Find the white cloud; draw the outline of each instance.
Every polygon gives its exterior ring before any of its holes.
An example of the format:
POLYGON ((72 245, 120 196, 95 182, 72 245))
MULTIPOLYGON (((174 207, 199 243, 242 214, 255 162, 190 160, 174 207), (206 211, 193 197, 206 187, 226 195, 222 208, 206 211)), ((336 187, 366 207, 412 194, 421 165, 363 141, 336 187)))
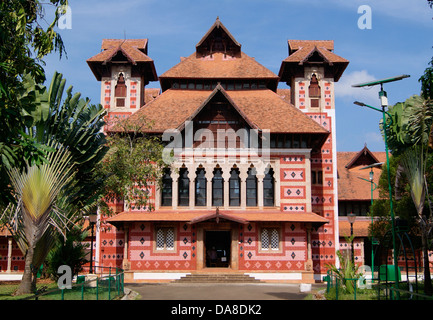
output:
POLYGON ((352 71, 354 72, 344 74, 339 81, 340 82, 335 83, 335 96, 338 98, 352 98, 353 101, 358 100, 366 103, 377 102, 378 100, 378 87, 358 88, 352 87, 352 85, 358 84, 374 80, 376 80, 376 78, 365 70, 359 71, 352 71))

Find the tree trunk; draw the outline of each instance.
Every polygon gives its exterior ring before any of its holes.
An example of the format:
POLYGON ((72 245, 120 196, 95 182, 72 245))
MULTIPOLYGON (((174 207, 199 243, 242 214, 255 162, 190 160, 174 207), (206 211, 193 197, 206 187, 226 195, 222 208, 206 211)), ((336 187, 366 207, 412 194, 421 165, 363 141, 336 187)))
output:
POLYGON ((429 263, 428 248, 427 234, 424 229, 423 231, 422 229, 422 240, 423 254, 424 274, 424 290, 425 294, 431 296, 433 292, 430 269, 429 263))
POLYGON ((34 247, 30 246, 27 251, 26 255, 25 256, 25 267, 23 275, 22 280, 16 292, 15 291, 15 295, 30 294, 34 293, 36 290, 36 284, 34 280, 33 282, 34 272, 32 264, 34 253, 34 247))

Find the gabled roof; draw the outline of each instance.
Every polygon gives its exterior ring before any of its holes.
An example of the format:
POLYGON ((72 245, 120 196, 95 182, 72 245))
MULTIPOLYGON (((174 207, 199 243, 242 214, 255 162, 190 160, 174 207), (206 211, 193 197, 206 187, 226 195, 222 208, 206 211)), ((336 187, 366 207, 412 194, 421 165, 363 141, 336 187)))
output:
POLYGON ((288 40, 289 50, 289 56, 285 59, 282 62, 279 73, 280 81, 288 82, 291 74, 295 74, 297 69, 305 63, 318 63, 318 61, 310 61, 311 57, 316 54, 322 59, 324 64, 334 75, 334 80, 338 81, 347 66, 349 61, 337 55, 333 52, 334 46, 334 42, 330 40, 288 40))
POLYGON ((240 51, 241 45, 228 30, 219 19, 219 16, 214 23, 206 33, 201 40, 197 43, 196 47, 198 51, 201 46, 208 38, 215 29, 221 29, 233 43, 236 47, 237 46, 240 51))
POLYGON ((379 161, 375 155, 368 149, 366 145, 365 145, 363 149, 356 154, 345 167, 348 169, 350 169, 354 167, 361 166, 361 165, 365 166, 377 163, 379 163, 379 161))
POLYGON ((295 107, 285 101, 277 94, 269 89, 255 90, 225 91, 221 86, 217 86, 213 91, 169 89, 165 91, 154 100, 149 103, 130 116, 131 121, 137 120, 144 117, 149 122, 154 123, 151 132, 160 133, 170 129, 182 129, 185 121, 193 119, 218 91, 226 97, 228 102, 232 105, 251 127, 263 130, 269 129, 273 133, 291 133, 320 134, 328 136, 329 132, 324 128, 295 107))
POLYGON ((149 81, 156 81, 157 77, 153 60, 147 56, 148 39, 103 39, 101 47, 102 51, 91 58, 87 59, 88 64, 97 79, 100 80, 102 75, 101 67, 111 63, 115 57, 116 57, 120 54, 130 63, 135 66, 144 64, 148 65, 149 70, 146 72, 150 73, 150 79, 146 79, 149 81))
MULTIPOLYGON (((339 201, 357 201, 361 200, 366 201, 371 201, 371 187, 369 183, 369 174, 372 169, 362 169, 367 166, 376 163, 384 162, 386 159, 386 152, 372 152, 367 149, 368 151, 364 157, 365 150, 363 149, 359 152, 337 152, 338 191, 338 197, 339 201)), ((374 182, 377 184, 382 170, 380 166, 372 168, 374 175, 374 182)), ((373 195, 374 199, 379 198, 379 190, 375 189, 373 195)))
POLYGON ((242 52, 240 57, 231 59, 225 57, 224 53, 214 53, 212 58, 198 58, 195 53, 183 59, 176 65, 161 75, 160 79, 170 78, 181 79, 266 79, 271 79, 278 80, 278 76, 255 60, 242 52))

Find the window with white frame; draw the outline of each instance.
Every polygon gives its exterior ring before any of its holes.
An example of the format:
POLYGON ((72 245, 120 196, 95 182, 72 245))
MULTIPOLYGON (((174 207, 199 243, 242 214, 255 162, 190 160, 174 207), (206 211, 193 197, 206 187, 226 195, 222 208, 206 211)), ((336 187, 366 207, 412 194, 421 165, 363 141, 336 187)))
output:
POLYGON ((156 228, 155 241, 155 249, 159 251, 171 251, 175 249, 175 232, 173 227, 158 227, 156 228))
POLYGON ((261 243, 261 247, 259 248, 263 251, 276 251, 280 249, 280 233, 278 228, 262 228, 261 231, 260 237, 261 243))

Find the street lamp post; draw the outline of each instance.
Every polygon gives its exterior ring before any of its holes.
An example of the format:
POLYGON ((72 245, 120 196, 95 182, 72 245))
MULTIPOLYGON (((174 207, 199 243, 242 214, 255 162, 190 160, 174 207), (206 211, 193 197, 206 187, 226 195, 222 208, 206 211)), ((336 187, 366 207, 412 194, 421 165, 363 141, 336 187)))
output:
MULTIPOLYGON (((369 87, 377 85, 380 85, 381 89, 379 93, 379 96, 381 103, 382 110, 368 105, 361 102, 355 101, 354 104, 361 106, 367 107, 377 111, 381 112, 383 117, 383 128, 385 145, 385 149, 387 165, 388 186, 389 190, 390 208, 391 219, 392 233, 393 246, 394 252, 394 267, 396 283, 396 289, 399 289, 398 272, 398 261, 396 253, 397 251, 396 243, 395 224, 395 219, 393 207, 391 181, 390 176, 389 159, 386 127, 387 129, 386 115, 388 115, 392 124, 392 118, 385 110, 388 105, 387 95, 383 88, 383 84, 386 83, 401 80, 405 78, 409 77, 409 75, 403 75, 395 77, 354 85, 351 87, 369 87)), ((399 296, 397 293, 397 297, 399 296)))
POLYGON ((374 180, 374 173, 373 168, 376 167, 383 165, 383 162, 380 163, 375 163, 371 165, 361 168, 360 170, 368 169, 370 168, 371 169, 369 175, 369 180, 359 177, 358 178, 368 182, 370 183, 371 191, 371 205, 370 209, 371 221, 371 234, 372 232, 371 241, 371 263, 372 277, 372 281, 374 281, 374 244, 376 244, 374 240, 373 231, 374 218, 373 209, 373 193, 375 189, 376 191, 377 185, 373 180, 374 180))
POLYGON ((94 226, 96 222, 97 218, 97 215, 95 214, 90 214, 89 217, 89 221, 91 229, 91 245, 90 260, 90 264, 89 273, 92 274, 93 274, 93 248, 94 230, 94 226))
POLYGON ((350 224, 350 228, 351 246, 351 254, 353 266, 355 266, 354 249, 354 243, 353 230, 353 226, 355 222, 356 218, 356 215, 353 213, 349 213, 347 216, 350 224))

